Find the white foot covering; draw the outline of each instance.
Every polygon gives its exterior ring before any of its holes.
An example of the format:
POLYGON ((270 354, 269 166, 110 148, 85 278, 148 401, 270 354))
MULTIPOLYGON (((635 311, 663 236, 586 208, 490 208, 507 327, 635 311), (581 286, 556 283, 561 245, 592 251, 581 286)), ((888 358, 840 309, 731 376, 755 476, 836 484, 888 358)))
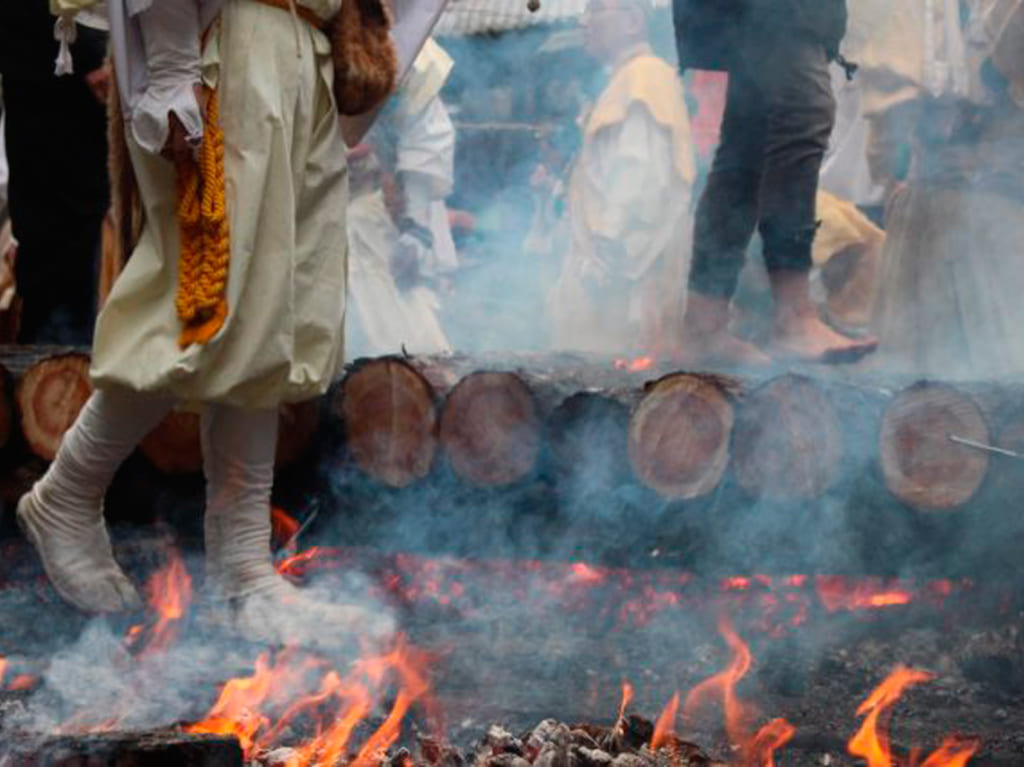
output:
POLYGON ((272 563, 270 505, 278 422, 277 411, 244 411, 223 406, 208 406, 203 415, 202 435, 205 473, 207 480, 207 505, 205 521, 206 555, 206 585, 211 597, 209 623, 224 626, 251 642, 332 649, 357 645, 361 639, 382 644, 394 636, 394 620, 387 612, 354 605, 341 605, 312 597, 304 590, 297 589, 276 573, 272 563))
POLYGON ((18 503, 17 518, 21 529, 40 555, 46 573, 62 598, 84 611, 106 613, 138 608, 142 604, 136 589, 115 561, 102 512, 102 499, 115 471, 141 438, 159 422, 170 407, 170 402, 161 397, 112 390, 95 392, 64 439, 56 459, 45 475, 18 503))

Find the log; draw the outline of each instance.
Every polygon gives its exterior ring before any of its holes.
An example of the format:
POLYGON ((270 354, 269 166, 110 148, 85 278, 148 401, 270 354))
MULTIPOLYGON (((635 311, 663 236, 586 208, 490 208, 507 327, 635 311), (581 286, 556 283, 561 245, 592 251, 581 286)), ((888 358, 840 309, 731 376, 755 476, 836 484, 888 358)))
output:
POLYGON ((843 434, 836 410, 822 385, 804 376, 787 375, 772 380, 757 388, 746 397, 738 413, 733 440, 734 471, 738 483, 751 497, 781 500, 812 500, 820 497, 836 483, 845 451, 843 434))
POLYGON ((588 489, 599 492, 611 490, 632 480, 626 442, 631 409, 622 401, 605 393, 581 392, 569 397, 556 408, 548 420, 547 430, 550 436, 551 457, 559 479, 572 482, 577 486, 582 482, 588 489))
POLYGON ((729 446, 735 419, 734 408, 728 391, 729 383, 724 379, 708 375, 674 374, 663 378, 651 385, 633 415, 629 425, 628 441, 629 459, 635 473, 642 482, 666 498, 674 500, 688 500, 707 495, 719 486, 729 462, 729 446))
POLYGON ((200 417, 198 413, 178 410, 172 412, 151 432, 140 442, 139 449, 151 464, 161 472, 170 475, 194 474, 202 471, 203 465, 200 431, 200 417))
MULTIPOLYGON (((196 474, 203 470, 203 460, 201 442, 201 419, 199 413, 183 410, 174 410, 139 444, 139 449, 155 468, 163 474, 174 475, 196 474)), ((280 408, 278 441, 276 451, 276 464, 278 468, 284 468, 294 463, 309 449, 319 425, 319 405, 317 400, 284 405, 280 408)))
POLYGON ((346 377, 332 405, 332 410, 343 425, 347 453, 362 472, 384 485, 395 488, 406 487, 426 477, 431 471, 437 450, 437 415, 434 392, 426 378, 401 359, 389 357, 358 363, 346 377))
POLYGON ((524 479, 532 473, 537 465, 542 443, 542 423, 537 403, 530 389, 518 375, 507 372, 477 372, 466 377, 455 386, 445 403, 440 422, 440 440, 448 460, 456 475, 474 485, 489 487, 507 486, 524 479))
POLYGON ((63 435, 74 422, 90 395, 92 390, 89 374, 90 359, 88 355, 76 351, 44 358, 32 364, 26 369, 19 386, 17 398, 23 433, 30 450, 36 455, 48 461, 53 460, 59 447, 63 435))
POLYGON ((886 407, 879 437, 880 463, 887 487, 894 496, 912 508, 923 511, 939 511, 956 509, 967 503, 979 489, 986 475, 990 460, 988 453, 957 444, 950 440, 951 435, 991 446, 990 432, 980 408, 970 396, 948 385, 932 383, 919 383, 899 392, 886 407))
POLYGON ((305 402, 284 404, 280 409, 278 441, 276 451, 276 465, 280 470, 293 464, 309 451, 320 422, 320 400, 310 400, 305 402))
POLYGON ((0 762, 11 767, 243 767, 243 752, 236 738, 213 735, 192 735, 169 731, 146 733, 110 733, 79 735, 49 736, 38 738, 28 736, 0 745, 0 762))

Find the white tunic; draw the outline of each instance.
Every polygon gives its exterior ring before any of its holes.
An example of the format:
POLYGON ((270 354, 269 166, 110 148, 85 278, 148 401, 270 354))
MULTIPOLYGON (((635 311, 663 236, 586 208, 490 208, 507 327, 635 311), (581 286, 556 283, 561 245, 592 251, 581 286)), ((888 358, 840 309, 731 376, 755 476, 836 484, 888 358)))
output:
MULTIPOLYGON (((298 31, 289 13, 251 0, 225 0, 219 22, 209 34, 202 61, 204 81, 218 85, 226 144, 226 177, 231 240, 227 321, 210 343, 179 348, 180 323, 174 305, 180 247, 172 165, 139 143, 149 135, 136 129, 129 133, 129 147, 147 220, 139 242, 99 317, 93 352, 93 376, 98 386, 117 384, 144 391, 168 391, 182 399, 252 408, 272 408, 283 402, 305 400, 325 391, 340 366, 345 303, 347 167, 332 90, 333 66, 327 36, 303 21, 298 31)), ((130 53, 128 106, 141 104, 148 86, 162 78, 139 75, 130 53)), ((202 23, 209 3, 192 3, 199 15, 180 15, 181 26, 166 30, 168 36, 183 34, 190 21, 202 23)), ((326 17, 337 10, 341 0, 317 0, 309 4, 326 17)), ((120 17, 142 33, 144 19, 120 17)), ((177 67, 186 83, 193 68, 177 67)), ((131 32, 123 40, 139 40, 131 32)))

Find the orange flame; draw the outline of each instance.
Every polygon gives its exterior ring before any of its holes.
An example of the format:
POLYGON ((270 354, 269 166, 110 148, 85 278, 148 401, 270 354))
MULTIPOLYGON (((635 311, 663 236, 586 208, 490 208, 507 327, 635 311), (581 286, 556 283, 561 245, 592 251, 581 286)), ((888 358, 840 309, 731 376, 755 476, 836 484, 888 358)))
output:
POLYGON ((645 356, 633 359, 626 359, 622 358, 614 360, 614 369, 632 373, 639 373, 647 371, 654 367, 655 361, 653 357, 648 356, 645 356))
POLYGON ((616 722, 621 722, 624 718, 629 705, 631 704, 634 698, 634 689, 629 681, 623 681, 622 688, 622 696, 616 722))
POLYGON ((396 699, 386 720, 361 746, 350 767, 370 767, 378 763, 383 755, 399 738, 403 721, 414 703, 423 703, 429 710, 433 704, 426 669, 427 658, 400 638, 395 648, 387 655, 366 658, 356 663, 349 675, 343 678, 334 670, 323 674, 318 689, 312 694, 298 697, 276 718, 273 713, 277 699, 291 697, 311 671, 322 670, 318 661, 313 660, 297 663, 293 653, 287 651, 273 664, 268 656, 260 656, 253 676, 229 681, 206 719, 187 728, 187 732, 233 735, 239 739, 247 758, 258 748, 272 748, 289 724, 301 716, 311 717, 317 724, 315 736, 296 750, 287 767, 333 767, 349 753, 350 741, 357 728, 369 715, 392 679, 397 678, 398 688, 396 699))
POLYGON ((26 674, 16 676, 8 683, 4 685, 4 678, 10 668, 10 662, 2 656, 0 656, 0 690, 5 690, 11 692, 27 691, 36 685, 38 681, 36 677, 26 674))
POLYGON ((913 600, 913 593, 901 587, 887 587, 878 582, 865 581, 852 584, 840 576, 818 576, 815 584, 822 603, 829 612, 875 609, 910 604, 913 600))
POLYGON ((272 538, 278 547, 282 547, 292 541, 301 529, 298 520, 280 508, 273 507, 271 511, 272 533, 272 538))
MULTIPOLYGON (((892 756, 887 724, 891 709, 909 687, 930 681, 935 677, 929 673, 900 666, 889 675, 858 708, 857 716, 866 716, 861 728, 848 743, 848 753, 863 758, 867 763, 867 767, 896 767, 892 756), (884 725, 879 728, 880 720, 884 725)), ((977 740, 950 736, 920 767, 964 767, 980 746, 977 740)))
POLYGON ((670 700, 657 719, 651 741, 651 749, 656 750, 667 745, 669 741, 669 737, 674 731, 675 724, 678 714, 680 702, 680 696, 677 691, 670 700))
POLYGON ((125 644, 139 655, 146 655, 164 652, 176 641, 178 625, 187 613, 192 598, 192 581, 181 555, 172 549, 166 565, 151 576, 146 585, 147 603, 154 616, 148 625, 141 624, 130 627, 125 636, 125 644))
POLYGON ((752 664, 752 658, 749 648, 734 630, 728 620, 723 618, 718 628, 733 654, 729 665, 725 670, 701 683, 688 694, 684 706, 684 716, 690 720, 696 711, 711 701, 720 700, 724 711, 726 732, 731 742, 740 750, 742 762, 746 767, 774 767, 774 753, 791 739, 796 730, 782 718, 771 721, 751 736, 751 724, 757 712, 738 698, 736 691, 737 684, 748 672, 752 664))
POLYGON ((321 554, 323 550, 319 547, 311 547, 311 548, 284 559, 277 563, 276 567, 278 574, 297 577, 303 574, 303 566, 317 559, 321 554))

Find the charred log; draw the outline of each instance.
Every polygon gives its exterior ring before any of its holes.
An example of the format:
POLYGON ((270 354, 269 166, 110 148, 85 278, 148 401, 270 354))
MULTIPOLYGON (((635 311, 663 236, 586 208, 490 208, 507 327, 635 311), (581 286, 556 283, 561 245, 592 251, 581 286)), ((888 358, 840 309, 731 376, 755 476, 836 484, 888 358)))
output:
MULTIPOLYGON (((27 736, 22 742, 11 744, 5 763, 13 767, 241 767, 243 763, 242 750, 236 738, 208 735, 188 735, 172 731, 147 733, 111 733, 46 737, 40 740, 33 739, 27 736)), ((3 748, 0 748, 0 756, 5 756, 3 748)))
POLYGON ((741 487, 754 498, 809 500, 820 497, 836 482, 845 451, 842 428, 833 403, 821 385, 804 376, 789 375, 770 381, 747 396, 739 412, 733 438, 734 474, 741 487))

